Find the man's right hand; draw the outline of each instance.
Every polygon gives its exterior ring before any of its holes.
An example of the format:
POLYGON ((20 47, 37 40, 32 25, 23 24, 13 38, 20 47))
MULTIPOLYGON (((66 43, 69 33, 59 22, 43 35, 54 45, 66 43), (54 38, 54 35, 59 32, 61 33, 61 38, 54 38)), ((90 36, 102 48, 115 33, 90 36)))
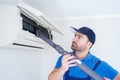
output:
POLYGON ((62 64, 61 69, 65 72, 70 68, 68 67, 76 66, 75 62, 77 61, 75 58, 75 56, 70 54, 67 54, 63 56, 62 59, 62 64))

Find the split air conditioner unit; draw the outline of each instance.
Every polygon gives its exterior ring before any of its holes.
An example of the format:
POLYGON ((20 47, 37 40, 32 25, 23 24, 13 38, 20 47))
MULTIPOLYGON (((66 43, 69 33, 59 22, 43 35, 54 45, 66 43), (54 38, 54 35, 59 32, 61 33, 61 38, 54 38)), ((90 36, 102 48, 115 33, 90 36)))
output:
POLYGON ((60 33, 55 27, 41 12, 36 9, 32 7, 22 3, 23 4, 12 5, 6 4, 0 5, 0 47, 21 48, 27 48, 32 49, 30 48, 43 49, 45 48, 49 45, 43 41, 43 40, 38 37, 37 38, 37 34, 41 34, 47 38, 51 40, 52 40, 53 35, 52 35, 51 31, 55 31, 60 33))

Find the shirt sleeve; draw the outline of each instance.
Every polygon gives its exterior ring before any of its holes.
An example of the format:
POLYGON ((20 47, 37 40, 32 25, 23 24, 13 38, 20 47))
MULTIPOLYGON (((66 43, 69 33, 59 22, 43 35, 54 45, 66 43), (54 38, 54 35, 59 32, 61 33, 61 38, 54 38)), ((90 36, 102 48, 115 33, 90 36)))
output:
POLYGON ((60 56, 57 61, 55 67, 56 69, 57 67, 57 69, 61 67, 61 64, 62 56, 60 56))
POLYGON ((117 70, 116 70, 111 66, 107 63, 103 61, 102 61, 98 67, 97 67, 95 71, 102 76, 108 78, 112 80, 117 76, 118 72, 117 70))

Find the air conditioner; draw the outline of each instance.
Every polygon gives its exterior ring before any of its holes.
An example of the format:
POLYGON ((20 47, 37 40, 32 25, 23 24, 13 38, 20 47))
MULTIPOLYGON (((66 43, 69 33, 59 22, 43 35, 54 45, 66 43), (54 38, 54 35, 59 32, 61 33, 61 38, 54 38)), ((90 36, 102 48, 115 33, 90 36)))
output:
POLYGON ((58 29, 57 30, 55 26, 54 28, 54 26, 41 12, 34 8, 28 5, 22 3, 22 4, 13 5, 7 4, 0 5, 0 47, 4 47, 17 48, 27 48, 32 49, 30 48, 40 49, 44 49, 49 45, 43 41, 43 40, 36 36, 38 35, 35 34, 41 34, 47 38, 52 40, 53 35, 52 35, 51 31, 55 31, 61 33, 58 29))

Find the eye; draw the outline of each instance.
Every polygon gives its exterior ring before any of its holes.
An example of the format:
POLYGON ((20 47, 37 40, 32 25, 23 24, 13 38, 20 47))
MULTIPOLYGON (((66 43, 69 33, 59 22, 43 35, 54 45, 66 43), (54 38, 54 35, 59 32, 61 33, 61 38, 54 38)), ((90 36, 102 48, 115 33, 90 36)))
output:
POLYGON ((76 38, 81 39, 83 37, 80 35, 75 35, 76 38))
POLYGON ((76 35, 75 33, 74 37, 78 36, 76 35))
POLYGON ((74 37, 78 39, 82 39, 83 37, 84 36, 80 35, 75 34, 74 37))
POLYGON ((78 38, 79 39, 81 39, 83 37, 79 35, 78 38))

